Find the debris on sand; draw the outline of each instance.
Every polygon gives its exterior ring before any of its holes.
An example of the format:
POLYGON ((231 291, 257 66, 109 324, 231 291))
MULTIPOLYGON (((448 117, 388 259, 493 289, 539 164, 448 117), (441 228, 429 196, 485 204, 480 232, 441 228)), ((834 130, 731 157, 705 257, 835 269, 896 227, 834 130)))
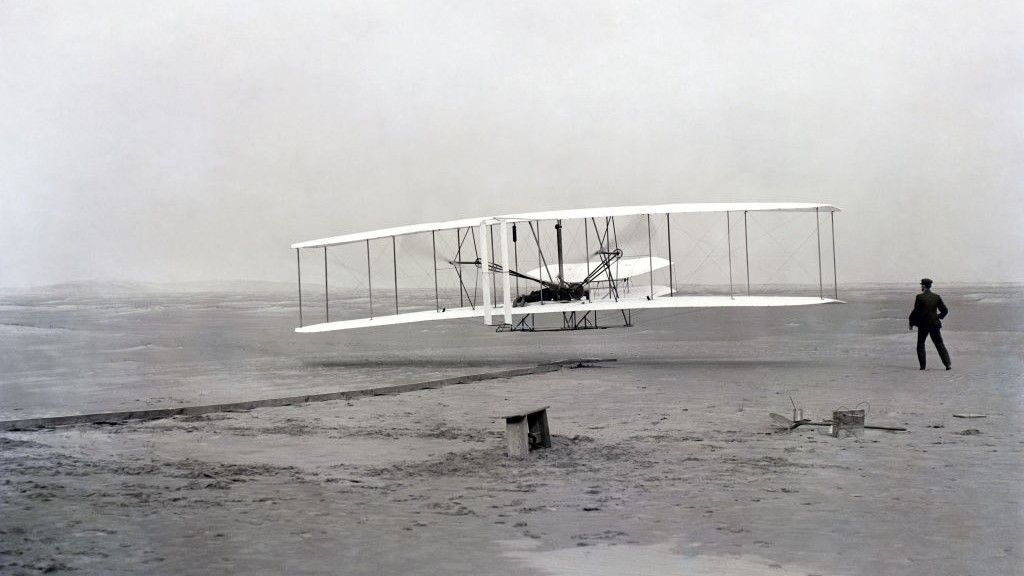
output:
POLYGON ((988 416, 983 414, 965 413, 955 413, 952 417, 968 419, 981 418, 985 418, 988 416))
POLYGON ((849 435, 855 435, 860 432, 865 428, 865 410, 861 409, 855 410, 837 410, 833 411, 832 424, 830 428, 830 432, 833 437, 839 437, 841 433, 845 433, 849 435))
POLYGON ((973 429, 966 429, 958 433, 960 435, 966 436, 975 435, 979 435, 981 434, 980 430, 971 428, 973 429))
MULTIPOLYGON (((769 416, 778 426, 784 430, 792 430, 803 425, 816 426, 825 426, 832 427, 834 423, 831 419, 820 422, 814 422, 809 419, 791 420, 786 417, 776 413, 770 413, 769 416)), ((868 429, 888 431, 908 431, 903 427, 895 427, 868 425, 863 425, 863 429, 868 429)))

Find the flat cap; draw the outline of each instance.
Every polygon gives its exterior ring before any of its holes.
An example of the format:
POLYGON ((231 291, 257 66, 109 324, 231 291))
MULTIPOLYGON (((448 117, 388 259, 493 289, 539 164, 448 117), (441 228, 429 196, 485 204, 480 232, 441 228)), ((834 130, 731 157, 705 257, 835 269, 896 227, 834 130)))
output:
POLYGON ((926 287, 930 287, 931 286, 933 282, 931 279, 927 278, 922 278, 920 282, 921 285, 926 287))

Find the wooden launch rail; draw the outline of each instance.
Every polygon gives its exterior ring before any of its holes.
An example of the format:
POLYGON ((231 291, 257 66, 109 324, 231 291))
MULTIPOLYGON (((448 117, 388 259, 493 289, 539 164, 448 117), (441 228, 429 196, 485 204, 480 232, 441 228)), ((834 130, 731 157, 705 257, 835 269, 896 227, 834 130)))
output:
POLYGON ((553 372, 569 366, 616 361, 612 359, 593 358, 556 361, 530 367, 452 377, 416 383, 277 398, 272 398, 249 401, 159 409, 99 413, 0 421, 0 431, 28 430, 80 424, 119 424, 129 421, 145 421, 180 416, 194 416, 211 413, 244 411, 257 408, 287 406, 315 402, 353 399, 363 397, 396 394, 413 391, 506 378, 553 372))

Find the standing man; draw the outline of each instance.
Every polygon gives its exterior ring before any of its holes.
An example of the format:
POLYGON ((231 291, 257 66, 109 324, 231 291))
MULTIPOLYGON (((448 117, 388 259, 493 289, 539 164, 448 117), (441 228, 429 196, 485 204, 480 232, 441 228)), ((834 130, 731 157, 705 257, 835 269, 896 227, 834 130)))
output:
POLYGON ((948 310, 941 297, 931 291, 932 280, 924 277, 921 281, 921 293, 916 296, 914 308, 909 317, 910 330, 918 326, 917 353, 921 370, 926 370, 925 343, 926 338, 930 336, 946 369, 951 370, 951 364, 948 352, 944 345, 941 333, 941 320, 947 315, 948 310))

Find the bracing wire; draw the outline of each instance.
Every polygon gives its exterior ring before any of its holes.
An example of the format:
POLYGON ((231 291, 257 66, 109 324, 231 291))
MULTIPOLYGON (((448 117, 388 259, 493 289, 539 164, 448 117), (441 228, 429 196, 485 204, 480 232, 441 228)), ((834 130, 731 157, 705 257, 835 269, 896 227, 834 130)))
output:
MULTIPOLYGON (((794 249, 793 251, 779 267, 775 271, 771 273, 766 281, 761 284, 761 288, 760 290, 762 293, 766 291, 767 287, 775 278, 787 265, 796 256, 799 251, 808 240, 815 235, 815 231, 812 230, 794 249)), ((800 268, 806 270, 802 265, 800 268)))

